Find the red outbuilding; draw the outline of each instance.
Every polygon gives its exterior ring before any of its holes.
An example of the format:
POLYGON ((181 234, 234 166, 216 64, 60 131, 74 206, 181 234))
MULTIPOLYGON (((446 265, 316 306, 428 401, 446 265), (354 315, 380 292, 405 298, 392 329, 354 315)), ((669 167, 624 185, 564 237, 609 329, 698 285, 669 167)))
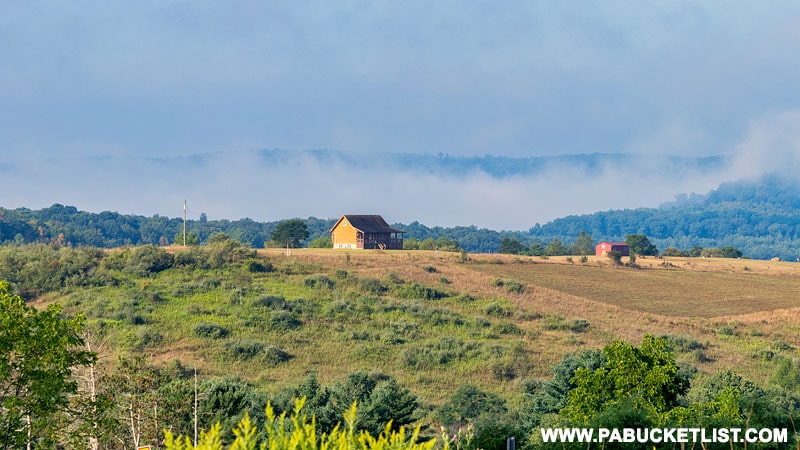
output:
POLYGON ((628 244, 624 242, 601 242, 596 245, 596 256, 606 256, 608 252, 613 251, 620 252, 621 256, 629 256, 630 252, 630 249, 628 244))

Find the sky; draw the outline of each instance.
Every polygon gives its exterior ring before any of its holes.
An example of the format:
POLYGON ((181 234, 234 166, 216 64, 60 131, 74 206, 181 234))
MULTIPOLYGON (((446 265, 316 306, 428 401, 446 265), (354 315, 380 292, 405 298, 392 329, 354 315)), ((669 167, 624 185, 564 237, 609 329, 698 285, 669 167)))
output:
POLYGON ((186 197, 210 216, 275 220, 287 217, 335 217, 342 213, 383 213, 390 222, 418 220, 429 225, 475 225, 501 229, 523 229, 564 215, 659 204, 681 193, 704 192, 729 179, 800 166, 800 57, 800 3, 793 1, 467 1, 219 1, 203 0, 83 1, 0 0, 0 206, 39 208, 57 202, 89 210, 179 216, 186 197), (568 179, 555 172, 532 178, 497 178, 481 173, 455 178, 351 168, 305 160, 303 155, 282 167, 261 167, 250 160, 249 151, 274 148, 296 151, 327 149, 358 154, 400 153, 529 157, 565 154, 614 153, 699 156, 726 155, 733 161, 725 171, 677 180, 621 176, 613 171, 568 179), (203 164, 187 167, 179 157, 215 154, 203 164), (154 158, 175 162, 173 169, 152 162, 154 158))

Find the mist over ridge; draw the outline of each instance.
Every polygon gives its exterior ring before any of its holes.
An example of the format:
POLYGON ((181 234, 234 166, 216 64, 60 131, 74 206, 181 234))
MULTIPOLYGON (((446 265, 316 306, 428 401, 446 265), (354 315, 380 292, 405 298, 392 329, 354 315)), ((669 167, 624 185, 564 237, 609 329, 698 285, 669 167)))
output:
POLYGON ((0 188, 7 192, 2 207, 42 208, 56 203, 73 205, 87 211, 117 211, 129 214, 179 216, 185 199, 195 219, 203 211, 209 218, 232 219, 245 217, 264 222, 290 217, 337 217, 343 213, 378 213, 395 222, 417 221, 443 226, 472 225, 501 230, 522 230, 566 215, 589 213, 602 210, 659 205, 684 192, 705 193, 726 179, 735 160, 726 156, 699 157, 605 153, 530 157, 464 156, 400 153, 351 153, 333 150, 276 150, 229 151, 162 158, 118 156, 70 157, 14 161, 1 168, 0 188))

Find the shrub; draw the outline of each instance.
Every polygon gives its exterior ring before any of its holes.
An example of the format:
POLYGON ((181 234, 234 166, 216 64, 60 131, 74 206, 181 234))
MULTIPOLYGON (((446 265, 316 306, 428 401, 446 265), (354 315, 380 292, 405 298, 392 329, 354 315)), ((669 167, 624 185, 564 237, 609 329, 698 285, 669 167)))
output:
POLYGON ((433 300, 442 298, 446 296, 443 292, 415 283, 411 284, 404 284, 399 286, 394 290, 394 294, 399 298, 410 299, 418 299, 433 300))
POLYGON ((512 323, 508 322, 497 322, 492 328, 494 332, 501 334, 521 335, 523 332, 518 326, 512 323))
POLYGON ((494 279, 492 282, 492 286, 503 287, 509 292, 514 293, 521 293, 525 291, 525 286, 517 281, 511 280, 494 279))
POLYGON ((200 323, 194 327, 194 333, 197 337, 217 339, 222 338, 228 335, 229 331, 223 327, 215 323, 200 323))
POLYGON ((503 307, 499 302, 493 302, 485 307, 484 311, 487 315, 497 317, 508 317, 512 316, 512 312, 503 307))
POLYGON ((247 270, 252 273, 263 273, 272 272, 274 269, 273 265, 268 261, 250 260, 246 263, 247 270))
POLYGON ((293 356, 284 350, 275 346, 268 346, 264 351, 264 357, 266 362, 277 365, 281 363, 288 362, 293 356))
POLYGON ((316 275, 318 276, 309 277, 304 280, 305 286, 314 288, 331 289, 334 287, 334 283, 331 279, 324 275, 316 275))
POLYGON ((302 322, 294 316, 294 314, 286 310, 275 310, 270 315, 269 326, 270 324, 270 329, 277 331, 288 331, 302 326, 302 322))
POLYGON ((436 267, 432 266, 422 266, 423 270, 430 273, 435 273, 438 271, 436 267))
POLYGON ((172 267, 174 262, 174 258, 172 254, 168 253, 163 249, 159 247, 151 245, 147 245, 136 248, 129 256, 124 270, 133 274, 141 276, 146 276, 153 273, 157 273, 172 267))
POLYGON ((515 379, 517 376, 516 367, 512 362, 508 361, 501 360, 493 362, 490 366, 490 371, 493 378, 499 381, 509 381, 515 379))
POLYGON ((574 332, 582 332, 587 330, 590 326, 589 321, 584 319, 576 319, 569 322, 567 326, 568 329, 574 332))
POLYGON ((772 343, 771 347, 773 350, 784 351, 791 351, 795 349, 788 343, 782 339, 778 339, 772 343))
POLYGON ((334 276, 339 279, 346 279, 348 275, 348 273, 346 270, 340 269, 336 269, 334 272, 334 276))
POLYGON ((362 278, 358 280, 359 285, 363 291, 373 294, 378 295, 383 293, 387 291, 387 289, 378 279, 372 278, 362 278))
POLYGON ((667 334, 660 337, 667 339, 674 351, 681 352, 691 352, 697 350, 702 350, 706 348, 706 346, 690 336, 683 335, 667 334))
POLYGON ((261 297, 257 299, 252 302, 252 306, 259 307, 264 307, 277 310, 282 309, 288 309, 288 305, 286 299, 280 296, 267 295, 261 297))
POLYGON ((235 340, 226 342, 224 347, 227 352, 233 359, 240 360, 249 360, 264 353, 265 351, 265 345, 261 342, 248 339, 244 340, 240 340, 235 340))

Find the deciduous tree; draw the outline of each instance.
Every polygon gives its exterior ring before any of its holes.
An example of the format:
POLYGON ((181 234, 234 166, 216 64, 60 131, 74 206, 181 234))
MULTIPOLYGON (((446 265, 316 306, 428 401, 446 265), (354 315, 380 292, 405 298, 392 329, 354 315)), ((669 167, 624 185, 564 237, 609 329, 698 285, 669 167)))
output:
POLYGON ((41 311, 27 305, 21 297, 10 293, 8 282, 0 281, 0 449, 23 448, 34 440, 42 447, 53 446, 58 437, 59 430, 51 426, 50 418, 70 408, 69 395, 77 392, 78 384, 72 377, 72 368, 88 366, 95 361, 95 355, 81 348, 84 344, 80 336, 83 325, 82 317, 70 319, 62 318, 60 306, 52 305, 41 311))
POLYGON ((281 247, 289 247, 296 248, 301 246, 301 242, 309 237, 308 229, 304 221, 300 219, 290 219, 279 223, 271 235, 271 240, 277 245, 281 247))

